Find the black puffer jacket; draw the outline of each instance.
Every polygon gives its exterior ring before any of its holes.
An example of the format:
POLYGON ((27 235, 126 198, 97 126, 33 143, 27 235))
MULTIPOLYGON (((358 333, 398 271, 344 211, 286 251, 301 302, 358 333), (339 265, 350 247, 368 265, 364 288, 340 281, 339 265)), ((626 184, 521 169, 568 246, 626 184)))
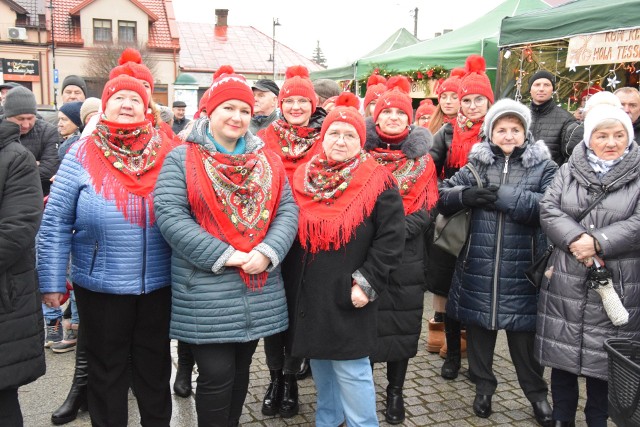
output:
POLYGON ((452 142, 453 134, 453 126, 449 123, 445 123, 436 133, 433 138, 433 143, 429 151, 429 153, 433 159, 436 166, 436 172, 440 177, 440 173, 444 168, 444 177, 449 178, 455 174, 458 169, 450 168, 446 168, 446 159, 452 142))
POLYGON ((637 144, 632 143, 630 152, 600 180, 588 163, 585 144, 578 144, 567 164, 563 165, 542 200, 540 216, 543 228, 556 248, 549 261, 554 270, 550 280, 542 284, 539 300, 535 355, 542 365, 578 374, 607 380, 607 354, 603 347, 604 340, 610 338, 624 338, 640 340, 640 153, 637 144), (606 267, 613 273, 613 285, 629 314, 629 323, 619 327, 614 326, 604 310, 601 298, 597 292, 586 287, 587 269, 567 250, 570 244, 589 229, 601 244, 606 267), (609 193, 579 224, 575 220, 601 192, 603 185, 609 187, 609 193))
POLYGON ((536 140, 543 140, 549 149, 553 160, 559 165, 563 164, 566 160, 563 155, 562 148, 566 143, 566 139, 570 131, 568 128, 576 122, 575 118, 567 111, 555 105, 554 100, 551 99, 544 103, 539 105, 532 102, 530 107, 532 115, 532 122, 530 130, 536 140))
MULTIPOLYGON (((380 296, 378 319, 378 349, 370 357, 372 362, 396 361, 410 358, 416 355, 421 330, 424 294, 424 234, 428 224, 428 214, 425 209, 405 216, 405 243, 400 266, 391 274, 386 292, 380 296)), ((405 140, 396 146, 409 158, 414 159, 426 155, 432 143, 432 134, 424 128, 412 126, 411 131, 405 140)), ((379 146, 386 147, 376 132, 373 120, 367 119, 367 137, 364 149, 370 151, 379 146)))
MULTIPOLYGON (((524 272, 546 247, 546 241, 541 231, 539 221, 539 202, 557 170, 557 166, 550 158, 549 151, 543 142, 527 143, 506 158, 500 148, 485 141, 474 146, 469 156, 469 162, 475 166, 483 182, 483 186, 500 185, 494 210, 473 208, 469 240, 458 258, 447 305, 447 313, 464 323, 478 325, 489 330, 535 331, 537 291, 526 279, 524 272)), ((468 168, 462 168, 456 175, 442 183, 438 207, 443 214, 451 214, 464 208, 461 201, 462 191, 477 184, 468 168)))
POLYGON ((33 381, 45 373, 45 363, 43 347, 44 337, 44 326, 35 268, 35 238, 41 220, 43 208, 43 198, 34 156, 19 143, 20 127, 16 124, 3 119, 0 123, 0 326, 0 389, 15 388, 33 381))

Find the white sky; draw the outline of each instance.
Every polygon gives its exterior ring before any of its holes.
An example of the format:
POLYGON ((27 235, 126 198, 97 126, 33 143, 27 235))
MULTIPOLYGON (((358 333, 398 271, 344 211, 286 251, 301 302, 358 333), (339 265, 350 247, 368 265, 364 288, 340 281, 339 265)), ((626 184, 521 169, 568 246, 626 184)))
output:
POLYGON ((251 1, 175 0, 173 5, 177 21, 215 23, 215 9, 229 9, 228 25, 251 26, 272 37, 273 18, 277 18, 281 25, 276 27, 276 40, 311 59, 318 40, 329 67, 346 65, 377 47, 399 28, 404 27, 412 33, 414 29, 413 10, 418 6, 418 39, 423 40, 428 39, 444 29, 456 29, 473 21, 498 5, 504 0, 449 0, 435 2, 422 0, 356 1, 344 0, 284 1, 266 0, 251 1))

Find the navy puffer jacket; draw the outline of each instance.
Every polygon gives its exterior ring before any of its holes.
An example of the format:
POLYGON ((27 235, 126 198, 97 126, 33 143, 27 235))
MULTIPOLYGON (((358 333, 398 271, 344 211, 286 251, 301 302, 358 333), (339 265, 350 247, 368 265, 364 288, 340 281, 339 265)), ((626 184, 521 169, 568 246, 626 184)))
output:
MULTIPOLYGON (((526 143, 506 158, 499 147, 486 141, 475 145, 469 155, 469 161, 479 173, 484 187, 495 185, 500 186, 494 210, 474 208, 468 241, 457 261, 446 311, 464 323, 478 325, 489 330, 534 331, 536 323, 537 290, 526 279, 524 272, 544 249, 546 241, 539 224, 539 202, 557 169, 544 142, 526 143)), ((444 214, 451 214, 464 208, 461 201, 463 190, 477 184, 469 168, 463 167, 457 174, 442 183, 440 191, 439 211, 444 214)), ((530 134, 528 141, 533 141, 530 134)))

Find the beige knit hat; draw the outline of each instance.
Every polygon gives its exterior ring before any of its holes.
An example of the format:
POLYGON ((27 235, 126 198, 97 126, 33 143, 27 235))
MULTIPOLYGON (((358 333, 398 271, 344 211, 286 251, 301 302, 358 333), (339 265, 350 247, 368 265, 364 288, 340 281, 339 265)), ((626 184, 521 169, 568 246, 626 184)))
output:
POLYGON ((85 100, 82 105, 80 109, 80 118, 83 125, 86 125, 86 119, 89 114, 99 111, 101 105, 101 101, 99 98, 91 97, 85 100))

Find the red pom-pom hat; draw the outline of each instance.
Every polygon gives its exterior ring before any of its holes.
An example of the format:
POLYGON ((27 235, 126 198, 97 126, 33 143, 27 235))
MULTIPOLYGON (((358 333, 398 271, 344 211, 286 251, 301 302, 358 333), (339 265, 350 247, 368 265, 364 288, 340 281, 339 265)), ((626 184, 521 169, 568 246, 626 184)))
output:
POLYGON ((376 104, 373 115, 374 121, 377 121, 377 119, 382 110, 389 108, 398 108, 407 114, 408 118, 408 124, 411 124, 413 120, 413 112, 412 101, 408 94, 410 90, 410 84, 407 78, 403 76, 393 76, 387 82, 387 90, 381 95, 376 104))
POLYGON ((213 83, 204 96, 206 96, 206 113, 209 117, 213 111, 222 103, 229 100, 238 100, 247 103, 250 107, 252 116, 255 99, 251 88, 244 76, 235 73, 234 69, 228 65, 223 65, 218 69, 214 75, 213 83))
POLYGON ((356 130, 360 139, 361 146, 364 145, 366 138, 366 129, 364 117, 360 114, 359 110, 360 102, 356 96, 350 92, 344 92, 336 98, 335 107, 328 113, 323 122, 321 130, 320 140, 324 140, 325 134, 328 128, 333 122, 338 121, 347 123, 353 126, 356 130))
POLYGON ((318 99, 314 89, 313 84, 309 77, 309 72, 307 68, 301 65, 295 65, 287 68, 285 75, 285 80, 278 96, 280 107, 282 110, 282 103, 284 99, 294 96, 299 96, 304 97, 310 100, 312 105, 312 114, 316 110, 318 99))
POLYGON ((485 72, 486 68, 486 63, 484 58, 479 55, 471 55, 466 59, 465 68, 466 74, 462 79, 458 91, 458 95, 461 100, 465 96, 473 94, 486 96, 493 105, 494 101, 494 96, 490 81, 485 72))

